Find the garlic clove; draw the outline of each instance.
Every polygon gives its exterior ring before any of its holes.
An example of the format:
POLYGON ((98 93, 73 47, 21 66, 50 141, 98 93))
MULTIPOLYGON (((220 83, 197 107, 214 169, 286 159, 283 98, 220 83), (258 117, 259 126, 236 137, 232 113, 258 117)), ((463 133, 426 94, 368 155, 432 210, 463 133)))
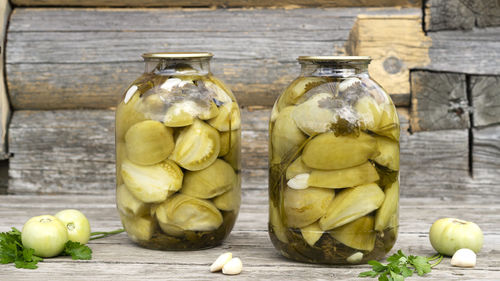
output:
POLYGON ((457 250, 452 257, 451 261, 451 265, 453 266, 462 267, 474 267, 476 263, 476 254, 471 250, 466 248, 462 248, 462 249, 457 250))
POLYGON ((362 252, 357 252, 346 258, 346 260, 348 263, 355 264, 360 263, 362 261, 363 257, 364 256, 362 252))
POLYGON ((213 263, 210 267, 210 272, 216 272, 221 270, 225 264, 227 264, 232 258, 232 253, 228 252, 220 255, 213 263))
POLYGON ((287 182, 287 184, 290 188, 295 189, 304 189, 308 188, 308 180, 310 175, 307 173, 302 173, 304 174, 299 174, 294 177, 287 182))
POLYGON ((223 274, 230 275, 236 275, 242 272, 242 261, 238 258, 233 258, 223 266, 222 271, 223 274))

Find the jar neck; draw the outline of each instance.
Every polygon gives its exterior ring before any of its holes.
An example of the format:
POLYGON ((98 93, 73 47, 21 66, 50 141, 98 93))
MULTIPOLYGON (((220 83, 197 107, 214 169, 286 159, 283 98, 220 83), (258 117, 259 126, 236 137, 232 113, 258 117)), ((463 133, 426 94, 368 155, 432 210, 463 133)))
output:
POLYGON ((179 59, 165 58, 145 58, 145 73, 153 73, 159 75, 208 75, 210 72, 210 58, 183 58, 179 59))
POLYGON ((368 62, 339 62, 331 61, 323 62, 301 61, 301 76, 308 76, 331 77, 347 77, 364 73, 368 73, 368 62))

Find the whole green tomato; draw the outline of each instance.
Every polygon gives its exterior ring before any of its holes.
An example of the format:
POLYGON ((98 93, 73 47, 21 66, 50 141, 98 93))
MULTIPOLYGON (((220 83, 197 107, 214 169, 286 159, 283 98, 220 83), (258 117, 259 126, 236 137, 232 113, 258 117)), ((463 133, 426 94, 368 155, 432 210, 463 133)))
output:
POLYGON ((81 243, 82 244, 86 244, 89 240, 91 231, 90 229, 90 225, 88 220, 83 213, 77 210, 72 209, 68 209, 59 212, 55 215, 66 227, 68 234, 68 239, 72 241, 81 243))
POLYGON ((477 253, 480 251, 483 245, 483 233, 477 224, 454 218, 443 218, 438 220, 431 226, 429 234, 430 241, 434 249, 441 254, 451 256, 458 250, 463 248, 467 248, 477 253))
POLYGON ((33 217, 26 222, 23 227, 21 237, 23 246, 26 248, 34 248, 34 254, 41 257, 53 257, 59 255, 63 250, 68 239, 66 228, 62 222, 55 217, 50 215, 44 215, 33 217))

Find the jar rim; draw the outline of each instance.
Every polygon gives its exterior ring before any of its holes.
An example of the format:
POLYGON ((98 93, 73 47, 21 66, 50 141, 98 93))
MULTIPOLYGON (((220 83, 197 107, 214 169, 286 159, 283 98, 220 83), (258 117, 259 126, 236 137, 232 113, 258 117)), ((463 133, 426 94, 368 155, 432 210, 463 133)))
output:
POLYGON ((317 62, 360 62, 360 63, 364 62, 368 63, 372 60, 370 56, 300 56, 296 59, 300 62, 306 61, 317 62))
POLYGON ((153 52, 149 53, 145 53, 141 55, 144 59, 155 58, 176 59, 185 59, 206 58, 212 58, 213 54, 209 52, 153 52))

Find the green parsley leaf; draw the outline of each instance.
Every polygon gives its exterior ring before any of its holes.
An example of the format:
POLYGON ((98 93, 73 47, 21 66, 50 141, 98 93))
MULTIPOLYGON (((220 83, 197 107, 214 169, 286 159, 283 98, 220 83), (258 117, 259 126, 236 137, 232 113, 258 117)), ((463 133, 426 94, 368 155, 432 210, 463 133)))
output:
POLYGON ((416 270, 418 275, 421 276, 431 271, 431 266, 427 258, 419 256, 410 256, 409 259, 409 261, 413 266, 416 270))
POLYGON ((24 248, 22 244, 21 233, 18 229, 12 227, 12 230, 7 232, 0 233, 0 263, 5 264, 14 263, 17 268, 35 269, 39 266, 36 265, 38 262, 44 260, 40 257, 34 255, 34 250, 31 248, 24 248))
POLYGON ((71 256, 73 260, 90 260, 92 257, 92 251, 89 247, 78 242, 68 241, 65 245, 64 252, 60 255, 66 255, 71 256))
POLYGON ((369 262, 368 260, 368 264, 373 266, 372 267, 373 271, 377 272, 381 272, 387 269, 387 266, 382 265, 380 262, 374 260, 370 260, 369 262))
POLYGON ((415 271, 418 275, 422 276, 431 271, 432 267, 440 263, 442 256, 428 258, 420 256, 406 256, 400 249, 398 252, 387 258, 388 265, 384 265, 379 262, 374 260, 368 261, 368 264, 372 266, 372 271, 361 272, 358 276, 361 277, 378 277, 378 281, 404 281, 406 277, 412 276, 415 271), (429 261, 438 259, 437 263, 431 265, 429 261))
POLYGON ((365 271, 367 272, 363 272, 358 275, 360 277, 375 277, 379 274, 377 272, 373 271, 365 271))

